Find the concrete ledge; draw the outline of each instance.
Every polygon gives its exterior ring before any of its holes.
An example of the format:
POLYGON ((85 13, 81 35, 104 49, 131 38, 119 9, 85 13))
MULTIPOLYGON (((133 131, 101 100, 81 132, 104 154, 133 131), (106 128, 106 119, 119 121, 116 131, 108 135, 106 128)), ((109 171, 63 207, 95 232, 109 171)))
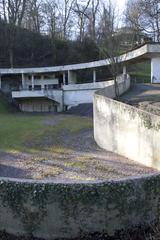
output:
POLYGON ((74 84, 64 85, 63 88, 64 91, 68 91, 77 90, 77 91, 82 90, 97 90, 99 87, 100 89, 108 86, 113 84, 113 80, 111 80, 109 81, 98 82, 92 83, 94 82, 90 83, 76 84, 74 84))
POLYGON ((133 179, 128 179, 121 181, 111 181, 92 183, 84 183, 74 184, 70 183, 66 184, 60 183, 41 181, 34 181, 6 179, 0 179, 0 231, 4 230, 11 234, 20 235, 31 235, 37 237, 42 237, 46 239, 51 239, 64 238, 68 239, 83 236, 87 236, 94 233, 104 233, 112 236, 118 231, 124 229, 128 229, 134 226, 142 225, 147 226, 151 223, 158 220, 159 208, 160 186, 160 175, 149 175, 133 179))

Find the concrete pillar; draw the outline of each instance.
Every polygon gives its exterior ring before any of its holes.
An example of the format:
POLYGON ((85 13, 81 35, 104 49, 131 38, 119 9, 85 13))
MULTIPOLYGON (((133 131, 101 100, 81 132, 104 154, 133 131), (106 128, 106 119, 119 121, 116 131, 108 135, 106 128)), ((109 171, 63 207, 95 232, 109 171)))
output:
POLYGON ((125 64, 123 67, 123 74, 126 75, 127 73, 127 68, 125 64))
POLYGON ((160 57, 155 57, 157 58, 152 58, 151 61, 151 83, 160 83, 160 57))
POLYGON ((0 74, 0 89, 2 89, 2 79, 0 74))
POLYGON ((44 75, 41 75, 41 89, 44 90, 45 88, 44 79, 44 75))
POLYGON ((34 91, 34 74, 32 74, 32 79, 31 77, 32 85, 32 91, 34 91))
POLYGON ((24 91, 25 87, 25 77, 23 72, 22 74, 22 88, 24 91))
POLYGON ((65 72, 63 72, 63 85, 67 84, 66 83, 66 79, 65 72))
POLYGON ((96 70, 94 68, 93 73, 93 83, 97 82, 96 81, 96 70))
POLYGON ((76 73, 75 71, 68 70, 68 84, 75 84, 77 82, 77 78, 76 73))

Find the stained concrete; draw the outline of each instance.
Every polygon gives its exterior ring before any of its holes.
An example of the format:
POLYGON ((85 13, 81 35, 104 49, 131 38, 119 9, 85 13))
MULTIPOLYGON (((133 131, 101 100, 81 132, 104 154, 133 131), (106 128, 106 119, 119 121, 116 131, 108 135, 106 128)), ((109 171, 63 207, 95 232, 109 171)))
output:
MULTIPOLYGON (((156 168, 160 170, 160 159, 159 161, 160 151, 159 145, 160 141, 160 117, 156 115, 121 102, 115 101, 107 97, 110 97, 106 90, 104 95, 104 90, 99 91, 95 94, 94 105, 94 133, 95 139, 98 145, 103 148, 107 150, 112 151, 124 156, 132 159, 147 166, 156 168)), ((160 88, 159 86, 143 85, 135 85, 134 91, 130 91, 122 97, 123 101, 126 101, 131 103, 137 101, 137 102, 142 101, 149 98, 153 100, 157 96, 159 99, 160 88)))

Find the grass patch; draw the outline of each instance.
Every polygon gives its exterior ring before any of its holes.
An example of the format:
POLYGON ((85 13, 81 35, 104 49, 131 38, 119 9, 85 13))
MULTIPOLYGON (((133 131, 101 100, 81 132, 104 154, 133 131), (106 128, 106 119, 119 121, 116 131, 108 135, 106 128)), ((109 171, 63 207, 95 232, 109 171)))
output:
POLYGON ((84 162, 91 161, 95 160, 95 158, 91 156, 80 156, 77 158, 78 160, 83 162, 84 160, 84 162))
POLYGON ((47 150, 50 152, 58 154, 69 154, 73 151, 71 149, 65 148, 61 146, 51 146, 53 147, 49 147, 47 150))
POLYGON ((104 172, 110 174, 114 174, 117 175, 115 174, 119 175, 119 171, 110 167, 107 166, 107 167, 101 165, 98 165, 94 168, 97 168, 95 169, 101 172, 104 172))
POLYGON ((49 167, 47 168, 48 167, 44 168, 44 170, 38 174, 36 172, 34 176, 33 174, 33 179, 42 179, 43 176, 43 178, 54 177, 62 173, 63 173, 63 169, 62 169, 59 167, 49 167))
POLYGON ((83 162, 65 162, 64 165, 66 167, 71 167, 80 168, 84 168, 85 167, 85 163, 83 162))
POLYGON ((138 63, 130 67, 131 69, 130 68, 129 73, 131 77, 131 79, 132 79, 138 83, 150 83, 151 81, 151 66, 150 61, 145 61, 147 62, 139 63, 138 63))
POLYGON ((150 83, 151 81, 151 75, 147 73, 141 72, 131 72, 129 73, 131 77, 131 79, 132 79, 136 81, 136 83, 150 83))
MULTIPOLYGON (((92 120, 87 118, 83 118, 74 116, 64 116, 64 119, 59 122, 55 125, 49 125, 45 124, 45 120, 51 116, 38 115, 34 115, 18 113, 11 114, 7 113, 0 113, 0 150, 9 152, 13 153, 13 152, 17 153, 22 151, 31 153, 35 153, 38 150, 43 150, 43 146, 46 150, 47 147, 44 142, 50 137, 55 140, 53 142, 57 139, 58 141, 58 134, 62 134, 66 131, 70 133, 77 133, 83 129, 87 129, 92 127, 92 120)), ((68 153, 71 151, 64 148, 58 145, 58 146, 51 142, 49 146, 48 150, 52 152, 62 154, 68 153)), ((53 115, 53 119, 57 116, 53 115)))
POLYGON ((0 113, 7 113, 9 110, 9 106, 6 99, 2 93, 0 91, 0 113))

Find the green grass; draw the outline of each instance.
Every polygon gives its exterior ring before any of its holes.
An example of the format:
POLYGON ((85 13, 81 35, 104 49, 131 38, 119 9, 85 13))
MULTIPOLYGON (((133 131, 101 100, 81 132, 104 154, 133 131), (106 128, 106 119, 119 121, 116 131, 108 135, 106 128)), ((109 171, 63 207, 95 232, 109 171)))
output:
POLYGON ((132 79, 137 81, 135 82, 137 83, 150 83, 151 81, 151 75, 147 73, 141 72, 131 72, 129 73, 132 79))
MULTIPOLYGON (((43 149, 43 145, 45 138, 50 136, 54 138, 58 137, 59 134, 65 132, 76 133, 83 129, 90 128, 92 127, 92 122, 90 119, 73 116, 69 116, 65 117, 55 125, 49 125, 45 124, 45 119, 52 118, 53 120, 55 116, 38 116, 40 115, 35 116, 19 113, 9 114, 11 113, 0 113, 0 150, 11 152, 26 151, 30 151, 30 152, 43 149)), ((62 147, 57 146, 58 145, 49 146, 48 151, 60 152, 65 151, 62 147)))
POLYGON ((151 79, 151 66, 150 61, 145 61, 147 62, 138 63, 131 66, 131 70, 129 70, 129 73, 132 79, 135 80, 136 80, 137 83, 150 83, 151 79))
POLYGON ((10 106, 7 101, 6 97, 0 92, 0 113, 6 113, 10 110, 10 106))
POLYGON ((57 124, 49 125, 45 124, 45 120, 53 121, 56 116, 52 115, 34 115, 15 112, 13 113, 10 112, 11 108, 6 99, 4 95, 0 92, 0 150, 9 152, 14 153, 18 152, 25 151, 32 153, 41 150, 46 150, 50 152, 67 154, 69 150, 60 145, 60 142, 58 142, 58 138, 59 134, 66 132, 73 134, 78 132, 83 129, 90 128, 92 127, 92 122, 90 119, 81 117, 63 115, 60 120, 57 124), (43 147, 46 138, 51 137, 56 139, 56 146, 55 144, 43 147))

